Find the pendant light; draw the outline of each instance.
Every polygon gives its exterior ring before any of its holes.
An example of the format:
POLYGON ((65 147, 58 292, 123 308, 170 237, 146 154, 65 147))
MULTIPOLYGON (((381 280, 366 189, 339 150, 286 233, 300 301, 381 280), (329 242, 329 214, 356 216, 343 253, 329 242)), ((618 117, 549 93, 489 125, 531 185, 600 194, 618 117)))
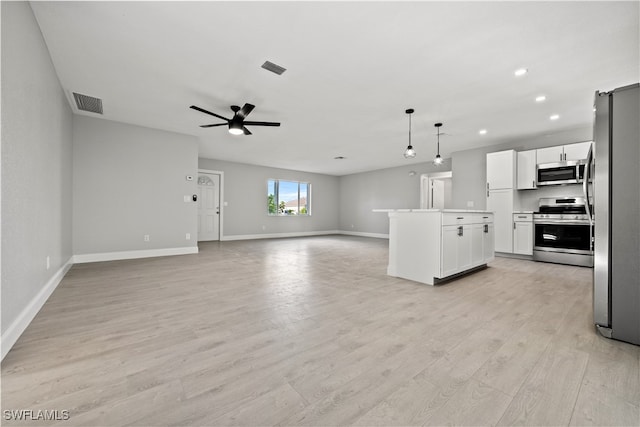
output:
POLYGON ((405 113, 409 115, 409 144, 404 152, 404 157, 407 158, 413 158, 416 156, 416 152, 413 148, 411 144, 411 115, 414 111, 414 109, 410 108, 405 111, 405 113))
POLYGON ((437 154, 434 160, 434 164, 436 165, 440 165, 443 163, 443 159, 440 155, 439 150, 439 144, 440 128, 442 125, 442 123, 437 123, 434 125, 437 129, 437 154))

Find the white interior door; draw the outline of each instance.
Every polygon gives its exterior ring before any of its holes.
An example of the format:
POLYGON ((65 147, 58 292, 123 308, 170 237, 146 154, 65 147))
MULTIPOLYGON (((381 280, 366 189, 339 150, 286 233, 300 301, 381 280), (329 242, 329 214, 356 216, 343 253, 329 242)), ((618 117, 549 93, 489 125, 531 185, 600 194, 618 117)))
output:
POLYGON ((420 175, 420 209, 443 209, 451 207, 452 201, 452 175, 451 171, 420 175))
POLYGON ((445 189, 445 183, 443 180, 431 179, 431 200, 432 204, 429 208, 436 209, 444 209, 445 189))
POLYGON ((220 175, 216 174, 203 173, 199 173, 198 178, 198 241, 211 241, 220 239, 220 213, 220 175))

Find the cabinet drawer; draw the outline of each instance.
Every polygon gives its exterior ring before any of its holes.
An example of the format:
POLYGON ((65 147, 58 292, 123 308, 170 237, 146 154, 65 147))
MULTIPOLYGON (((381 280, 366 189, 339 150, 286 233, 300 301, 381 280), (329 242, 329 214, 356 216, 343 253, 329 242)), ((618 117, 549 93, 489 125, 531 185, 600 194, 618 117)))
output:
POLYGON ((442 215, 442 226, 453 225, 461 225, 472 224, 474 216, 473 214, 465 213, 455 214, 451 213, 447 213, 442 215))
POLYGON ((515 213, 514 212, 513 217, 514 222, 532 222, 533 220, 533 214, 531 213, 515 213))
POLYGON ((473 217, 473 223, 476 224, 492 223, 493 221, 493 214, 491 213, 486 213, 484 214, 474 214, 473 217))

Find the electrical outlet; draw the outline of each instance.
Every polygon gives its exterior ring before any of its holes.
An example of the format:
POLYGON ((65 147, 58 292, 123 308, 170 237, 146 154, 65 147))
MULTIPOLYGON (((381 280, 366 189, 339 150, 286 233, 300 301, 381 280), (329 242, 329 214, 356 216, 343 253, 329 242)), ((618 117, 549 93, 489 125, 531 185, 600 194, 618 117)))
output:
POLYGON ((191 235, 190 233, 186 233, 186 240, 190 240, 191 239, 191 235))
POLYGON ((467 207, 474 207, 474 201, 467 201, 467 207))
POLYGON ((262 229, 263 231, 266 230, 266 226, 264 225, 262 225, 262 229))
POLYGON ((150 235, 146 234, 144 236, 144 240, 145 242, 149 242, 150 240, 150 235))

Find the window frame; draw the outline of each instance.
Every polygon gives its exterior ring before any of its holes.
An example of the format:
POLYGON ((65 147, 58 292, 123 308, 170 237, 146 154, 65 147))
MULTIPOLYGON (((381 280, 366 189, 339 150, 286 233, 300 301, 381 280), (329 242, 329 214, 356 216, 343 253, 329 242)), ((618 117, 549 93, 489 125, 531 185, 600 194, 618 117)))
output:
POLYGON ((267 181, 267 215, 271 217, 303 217, 312 215, 311 202, 311 192, 312 184, 307 181, 301 181, 289 179, 268 178, 267 181), (289 213, 280 213, 279 204, 287 201, 280 200, 280 182, 297 183, 297 195, 298 206, 295 214, 289 213), (306 185, 306 213, 303 214, 299 213, 301 209, 304 205, 300 207, 301 185, 306 185), (273 183, 273 193, 276 213, 270 213, 270 207, 269 198, 271 194, 272 187, 271 183, 273 183))

